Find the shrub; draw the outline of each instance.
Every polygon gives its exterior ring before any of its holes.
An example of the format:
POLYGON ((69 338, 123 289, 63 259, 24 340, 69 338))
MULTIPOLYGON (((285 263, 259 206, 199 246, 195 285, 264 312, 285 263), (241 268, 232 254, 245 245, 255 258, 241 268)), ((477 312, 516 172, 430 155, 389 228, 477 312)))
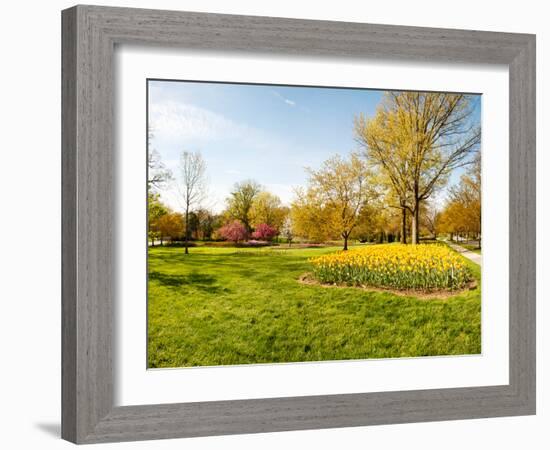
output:
POLYGON ((247 237, 247 233, 246 229, 242 223, 237 220, 232 222, 225 225, 218 230, 218 234, 224 239, 232 241, 236 243, 243 240, 247 237))
POLYGON ((167 243, 165 245, 169 247, 184 247, 185 245, 190 248, 193 247, 197 247, 197 244, 194 242, 188 241, 190 242, 185 243, 185 241, 178 240, 174 240, 167 243))
POLYGON ((269 241, 278 234, 277 229, 265 223, 260 223, 262 224, 257 225, 255 230, 252 234, 252 238, 259 240, 265 240, 269 241))
POLYGON ((320 282, 362 286, 385 287, 400 289, 458 289, 464 287, 472 278, 472 274, 462 258, 446 246, 428 244, 420 245, 385 244, 338 252, 321 256, 310 260, 315 278, 320 282))
POLYGON ((263 247, 272 245, 267 241, 251 240, 250 240, 245 243, 245 246, 254 247, 263 247))

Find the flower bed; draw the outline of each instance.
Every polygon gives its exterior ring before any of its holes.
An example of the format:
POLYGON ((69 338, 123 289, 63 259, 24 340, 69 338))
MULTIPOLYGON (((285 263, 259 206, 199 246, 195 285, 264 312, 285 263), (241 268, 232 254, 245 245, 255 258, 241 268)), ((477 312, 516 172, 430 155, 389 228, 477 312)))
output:
POLYGON ((472 279, 471 272, 462 258, 446 246, 434 244, 418 245, 386 244, 388 245, 374 245, 363 248, 329 254, 311 259, 314 277, 321 283, 342 284, 357 286, 370 286, 383 288, 428 290, 439 289, 451 290, 464 288, 472 279))

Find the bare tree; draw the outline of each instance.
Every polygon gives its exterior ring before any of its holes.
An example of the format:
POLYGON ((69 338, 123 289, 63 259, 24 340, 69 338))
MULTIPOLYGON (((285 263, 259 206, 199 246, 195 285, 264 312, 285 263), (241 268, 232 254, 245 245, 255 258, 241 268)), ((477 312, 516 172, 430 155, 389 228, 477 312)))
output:
POLYGON ((163 187, 164 184, 172 179, 172 174, 170 170, 166 167, 162 161, 159 153, 155 149, 151 149, 148 153, 148 186, 149 190, 155 189, 157 190, 163 187))
POLYGON ((293 239, 294 237, 292 227, 292 220, 290 216, 288 214, 283 223, 282 229, 281 231, 283 236, 287 239, 288 245, 290 248, 293 239))
POLYGON ((164 184, 173 179, 172 172, 164 164, 158 151, 152 147, 152 143, 151 142, 154 136, 152 130, 149 128, 147 139, 147 157, 148 161, 147 172, 147 183, 148 191, 151 192, 155 190, 158 190, 164 186, 164 184))
POLYGON ((422 209, 422 213, 424 224, 426 228, 431 234, 433 239, 437 239, 438 229, 437 231, 438 219, 440 215, 440 212, 437 207, 434 203, 430 202, 422 209))
POLYGON ((199 206, 205 196, 206 182, 206 164, 200 152, 191 152, 183 151, 180 156, 180 161, 179 165, 180 173, 180 190, 182 197, 185 210, 185 254, 189 253, 188 249, 189 243, 189 215, 192 208, 199 206))

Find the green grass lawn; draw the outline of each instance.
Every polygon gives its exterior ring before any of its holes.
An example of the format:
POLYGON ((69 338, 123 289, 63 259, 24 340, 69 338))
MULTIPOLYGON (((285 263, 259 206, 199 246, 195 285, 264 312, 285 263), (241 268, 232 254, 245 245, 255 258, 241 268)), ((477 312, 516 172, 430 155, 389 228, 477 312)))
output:
MULTIPOLYGON (((481 314, 480 287, 456 296, 439 300, 425 300, 382 292, 370 292, 355 288, 332 288, 300 284, 297 280, 300 275, 311 270, 307 259, 339 248, 284 249, 218 248, 201 247, 191 248, 189 255, 185 255, 182 248, 149 248, 148 319, 148 367, 155 368, 191 366, 380 358, 445 355, 477 354, 481 352, 481 314)), ((480 267, 467 261, 479 282, 480 267)))
POLYGON ((480 249, 477 245, 463 244, 458 244, 460 245, 468 250, 478 254, 481 254, 481 247, 480 249))

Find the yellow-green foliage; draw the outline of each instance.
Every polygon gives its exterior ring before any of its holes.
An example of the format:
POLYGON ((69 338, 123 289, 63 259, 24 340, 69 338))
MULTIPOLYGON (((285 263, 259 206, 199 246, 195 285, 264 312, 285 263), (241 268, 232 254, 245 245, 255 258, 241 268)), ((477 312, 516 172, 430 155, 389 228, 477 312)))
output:
POLYGON ((459 289, 472 279, 472 274, 461 256, 445 246, 436 244, 415 245, 389 244, 372 246, 324 255, 310 260, 315 278, 321 282, 363 286, 386 287, 400 289, 459 289))

